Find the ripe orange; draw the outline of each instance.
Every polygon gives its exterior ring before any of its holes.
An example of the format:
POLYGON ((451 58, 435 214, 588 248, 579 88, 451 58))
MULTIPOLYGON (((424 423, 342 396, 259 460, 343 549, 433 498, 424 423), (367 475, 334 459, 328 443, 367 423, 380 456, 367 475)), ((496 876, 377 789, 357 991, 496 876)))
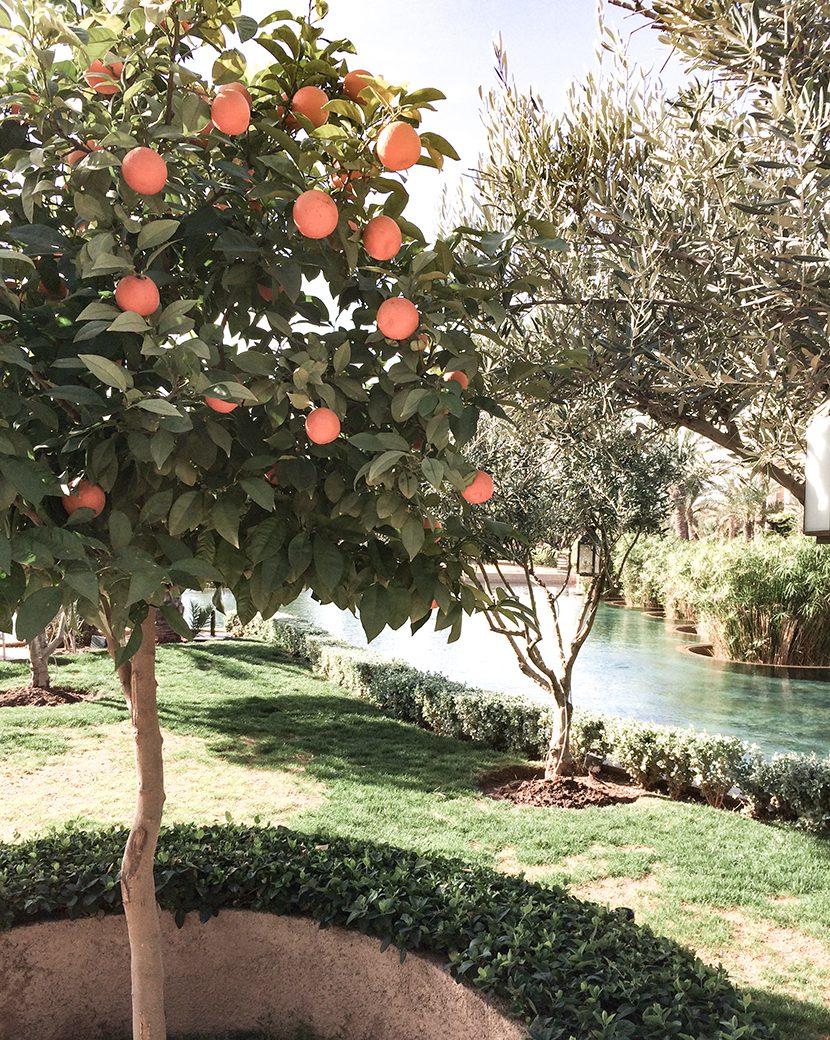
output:
POLYGON ((110 65, 105 65, 101 60, 97 58, 84 73, 83 77, 88 85, 96 92, 109 97, 119 92, 121 88, 118 82, 123 69, 123 62, 114 62, 110 65))
POLYGON ((159 153, 148 147, 135 147, 126 154, 122 162, 122 176, 129 187, 138 194, 147 195, 155 195, 162 191, 167 182, 168 174, 166 162, 159 153))
POLYGON ((358 69, 350 72, 345 76, 343 85, 344 93, 350 98, 360 104, 366 104, 365 100, 360 97, 360 93, 367 86, 368 80, 372 78, 372 74, 368 70, 362 69, 358 69))
POLYGON ((362 238, 365 251, 371 257, 380 261, 391 260, 399 252, 402 242, 402 235, 399 225, 391 218, 385 215, 380 215, 369 221, 364 229, 362 238))
POLYGON ((230 136, 240 135, 246 131, 250 125, 251 111, 249 104, 243 95, 235 90, 223 89, 214 99, 211 105, 211 119, 215 127, 220 131, 230 136))
POLYGON ((100 486, 92 483, 85 479, 80 479, 70 490, 68 494, 62 497, 62 501, 65 511, 70 515, 80 508, 91 508, 94 512, 94 516, 98 517, 106 506, 106 495, 100 486))
POLYGON ((294 203, 293 212, 293 220, 300 233, 311 239, 322 239, 333 233, 337 227, 339 216, 337 205, 329 195, 317 189, 311 189, 301 194, 294 203))
POLYGON ((250 110, 253 106, 253 100, 252 96, 245 85, 239 81, 220 85, 217 89, 217 94, 228 91, 235 92, 244 97, 250 110))
MULTIPOLYGON (((257 284, 257 291, 262 300, 269 303, 273 301, 273 291, 270 285, 261 284, 257 284)), ((278 288, 278 293, 282 290, 278 288)))
POLYGON ((225 414, 232 412, 238 407, 238 404, 227 400, 209 396, 205 396, 204 400, 208 407, 218 413, 225 414))
POLYGON ((444 381, 455 381, 460 385, 462 390, 466 390, 468 388, 470 380, 466 373, 459 371, 446 371, 443 376, 444 381))
POLYGON ((424 518, 423 522, 423 526, 425 530, 430 530, 434 532, 441 530, 443 526, 440 520, 432 520, 428 518, 424 518))
POLYGON ((278 486, 279 484, 276 464, 264 473, 264 479, 269 482, 273 486, 278 486))
POLYGON ((99 150, 99 146, 96 141, 90 139, 86 141, 86 148, 76 149, 72 150, 66 157, 67 164, 73 166, 84 158, 93 151, 99 150))
POLYGON ((127 275, 118 282, 115 292, 115 301, 121 310, 133 312, 145 317, 154 313, 160 305, 160 298, 158 289, 155 283, 148 275, 127 275))
POLYGON ((377 325, 380 332, 386 337, 393 340, 402 340, 407 339, 414 334, 420 323, 420 315, 414 304, 406 298, 399 297, 386 299, 377 310, 377 325))
POLYGON ((340 420, 334 411, 325 407, 320 407, 312 410, 306 418, 305 423, 306 434, 313 443, 321 445, 330 443, 338 437, 341 431, 341 424, 340 420))
POLYGON ((293 96, 291 106, 293 112, 308 119, 315 128, 323 125, 328 121, 329 115, 328 111, 323 108, 329 101, 327 94, 320 88, 315 86, 306 86, 299 89, 293 96))
POLYGON ((494 492, 494 484, 491 476, 484 471, 479 469, 476 473, 471 483, 466 487, 462 493, 462 497, 469 503, 474 504, 480 504, 489 500, 492 496, 494 492))
POLYGON ((429 345, 429 338, 426 333, 421 333, 414 339, 409 344, 411 350, 422 352, 426 350, 429 345))
POLYGON ((331 182, 333 190, 348 190, 353 194, 352 182, 363 179, 363 173, 359 170, 355 169, 351 170, 342 169, 340 163, 335 161, 334 165, 336 170, 331 177, 331 182))
POLYGON ((410 124, 398 120, 387 125, 380 133, 377 144, 377 153, 378 157, 385 168, 392 171, 401 171, 414 166, 417 162, 421 152, 421 140, 419 134, 410 124))
POLYGON ((437 609, 439 606, 437 599, 433 599, 431 603, 431 609, 437 609))

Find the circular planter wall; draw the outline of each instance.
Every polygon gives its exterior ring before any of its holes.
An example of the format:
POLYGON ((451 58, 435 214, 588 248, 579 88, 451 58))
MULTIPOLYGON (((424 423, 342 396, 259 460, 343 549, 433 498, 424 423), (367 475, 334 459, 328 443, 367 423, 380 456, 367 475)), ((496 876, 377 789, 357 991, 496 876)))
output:
MULTIPOLYGON (((338 928, 322 930, 312 920, 227 909, 203 925, 193 913, 178 930, 170 913, 162 913, 168 1028, 171 1035, 199 1032, 214 1033, 272 1027, 288 1034, 303 1027, 328 1040, 421 1040, 428 1036, 446 1040, 523 1040, 528 1032, 474 990, 456 983, 435 958, 409 953, 402 964, 394 946, 380 954, 379 940, 338 928)), ((45 921, 0 934, 0 1040, 81 1040, 101 1036, 130 1036, 129 959, 125 918, 119 914, 74 920, 45 921)))
POLYGON ((791 678, 830 682, 830 666, 798 665, 780 665, 756 662, 746 662, 714 657, 712 643, 697 643, 689 645, 681 645, 677 648, 682 652, 701 657, 728 671, 763 674, 785 679, 791 678))

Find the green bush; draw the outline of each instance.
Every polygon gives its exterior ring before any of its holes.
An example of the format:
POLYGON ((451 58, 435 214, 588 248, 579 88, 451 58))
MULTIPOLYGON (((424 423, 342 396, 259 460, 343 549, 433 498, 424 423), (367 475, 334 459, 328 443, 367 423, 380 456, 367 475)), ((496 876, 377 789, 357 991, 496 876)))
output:
MULTIPOLYGON (((722 806, 727 792, 737 785, 761 815, 777 812, 809 830, 830 830, 828 811, 830 779, 812 789, 788 778, 778 797, 776 786, 803 766, 805 774, 830 777, 830 759, 818 760, 809 755, 777 756, 773 761, 785 758, 793 764, 764 771, 764 760, 753 746, 734 738, 588 712, 574 711, 571 727, 572 752, 578 767, 584 770, 587 755, 611 759, 627 770, 634 781, 650 791, 664 786, 671 798, 682 798, 695 783, 711 805, 722 806), (767 783, 773 785, 763 793, 760 788, 767 783)), ((500 751, 507 751, 537 760, 547 753, 552 721, 549 709, 522 697, 470 688, 436 673, 426 673, 400 662, 391 661, 374 652, 344 644, 322 630, 292 618, 280 617, 254 628, 286 653, 302 658, 332 681, 392 716, 458 739, 474 740, 500 751)))
POLYGON ((757 755, 741 781, 741 789, 749 798, 753 808, 759 814, 774 814, 805 829, 818 832, 830 831, 830 759, 819 759, 814 755, 807 756, 790 753, 775 755, 769 762, 757 755))
MULTIPOLYGON (((323 927, 342 926, 378 938, 381 950, 392 944, 404 951, 427 951, 443 958, 454 978, 506 1003, 536 1040, 665 1040, 669 1036, 709 1040, 765 1040, 772 1035, 721 971, 704 965, 691 952, 633 922, 631 910, 611 910, 578 900, 557 887, 541 887, 516 877, 475 869, 453 860, 427 858, 418 853, 363 842, 303 835, 281 828, 182 825, 161 832, 156 871, 158 902, 182 923, 187 913, 198 912, 204 921, 227 907, 310 917, 323 927)), ((65 830, 25 843, 0 845, 0 926, 7 927, 49 917, 79 917, 121 910, 118 864, 127 834, 122 828, 99 831, 65 830)))

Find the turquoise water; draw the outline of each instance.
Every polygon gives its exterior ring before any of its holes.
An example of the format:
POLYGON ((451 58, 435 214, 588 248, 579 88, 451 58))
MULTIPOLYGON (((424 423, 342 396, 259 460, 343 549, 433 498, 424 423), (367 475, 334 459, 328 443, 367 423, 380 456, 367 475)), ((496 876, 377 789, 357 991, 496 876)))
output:
MULTIPOLYGON (((602 605, 593 630, 578 659, 574 675, 574 703, 579 707, 677 726, 686 726, 739 736, 759 745, 763 751, 830 752, 830 682, 777 678, 755 673, 735 672, 710 661, 680 652, 679 648, 690 640, 672 631, 672 626, 636 611, 602 605)), ((466 618, 461 640, 447 645, 445 633, 436 633, 426 626, 412 637, 407 627, 396 632, 384 631, 371 646, 374 650, 475 686, 541 698, 545 694, 519 671, 513 653, 504 637, 490 633, 483 618, 466 618)), ((331 606, 322 606, 304 596, 286 611, 309 620, 355 646, 367 645, 358 619, 331 606)), ((579 600, 569 596, 564 613, 574 610, 579 600)))

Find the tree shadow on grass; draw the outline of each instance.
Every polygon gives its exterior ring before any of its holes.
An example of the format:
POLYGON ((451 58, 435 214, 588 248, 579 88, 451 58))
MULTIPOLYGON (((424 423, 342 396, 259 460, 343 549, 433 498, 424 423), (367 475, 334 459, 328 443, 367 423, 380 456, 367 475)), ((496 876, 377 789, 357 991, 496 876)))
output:
POLYGON ((826 1040, 830 1034, 830 1009, 821 1007, 819 1003, 809 1003, 781 992, 776 992, 742 984, 741 991, 751 997, 756 1013, 764 1022, 776 1024, 777 1036, 783 1040, 826 1040))
POLYGON ((469 791, 479 772, 507 758, 475 744, 460 742, 390 718, 355 697, 336 693, 336 688, 312 674, 308 667, 281 655, 274 649, 254 643, 243 647, 233 646, 233 660, 228 660, 220 647, 186 649, 195 666, 225 678, 246 680, 244 693, 217 684, 214 696, 204 700, 160 700, 161 725, 206 737, 209 750, 236 765, 281 769, 303 766, 306 774, 325 782, 351 779, 368 784, 424 791, 469 791))

